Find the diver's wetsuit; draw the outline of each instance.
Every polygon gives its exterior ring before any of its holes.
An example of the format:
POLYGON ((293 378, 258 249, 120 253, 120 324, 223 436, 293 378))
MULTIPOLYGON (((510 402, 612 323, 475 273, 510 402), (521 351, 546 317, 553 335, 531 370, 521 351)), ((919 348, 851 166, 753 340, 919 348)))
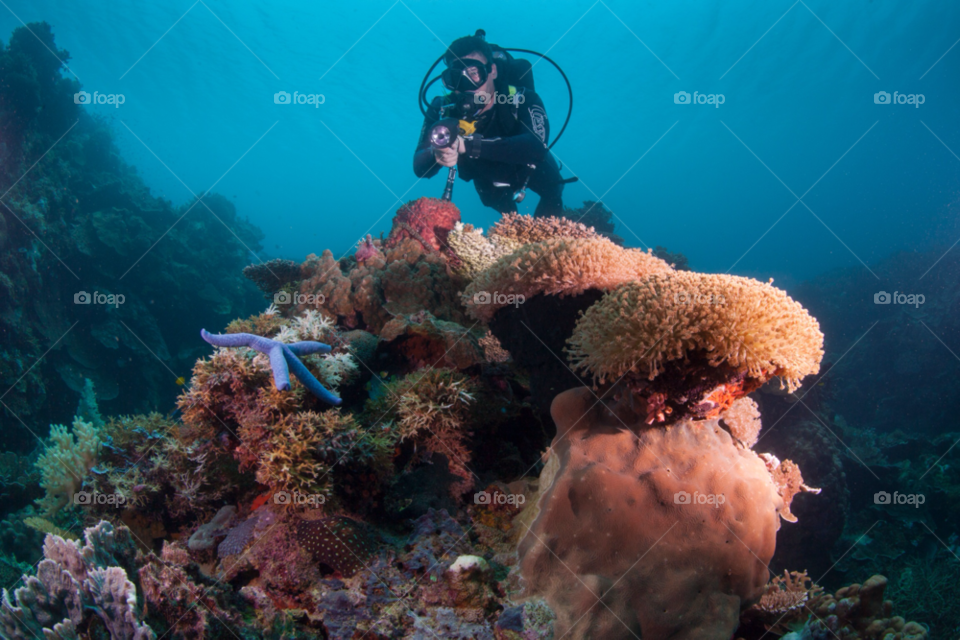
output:
MULTIPOLYGON (((460 155, 458 162, 459 175, 465 181, 473 181, 483 204, 502 212, 516 212, 517 208, 512 196, 523 184, 526 174, 531 173, 527 187, 541 197, 535 211, 535 216, 561 216, 563 212, 562 195, 563 184, 558 164, 546 147, 549 137, 549 123, 542 101, 534 91, 527 89, 522 92, 523 102, 518 104, 498 103, 481 115, 476 122, 476 133, 470 138, 465 139, 465 153, 460 155), (527 164, 537 165, 535 170, 528 169, 527 164)), ((433 177, 443 167, 437 163, 429 139, 430 127, 440 119, 441 97, 435 97, 431 104, 424 121, 414 159, 414 172, 419 177, 433 177)))

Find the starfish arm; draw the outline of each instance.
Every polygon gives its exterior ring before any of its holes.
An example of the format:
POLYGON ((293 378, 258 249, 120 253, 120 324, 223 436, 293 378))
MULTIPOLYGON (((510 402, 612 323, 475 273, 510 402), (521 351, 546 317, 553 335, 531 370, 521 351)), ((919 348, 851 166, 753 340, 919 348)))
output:
POLYGON ((219 347, 234 347, 249 346, 253 341, 253 339, 258 337, 248 333, 226 334, 211 334, 204 329, 201 329, 201 336, 204 340, 212 345, 219 347))
POLYGON ((278 343, 268 351, 269 358, 274 378, 275 385, 278 390, 285 391, 290 389, 290 381, 289 376, 288 363, 281 343, 278 343))
POLYGON ((286 345, 295 356, 302 356, 317 353, 327 353, 331 352, 332 348, 330 345, 314 341, 303 341, 286 345))
POLYGON ((330 404, 337 406, 341 404, 342 400, 325 388, 301 362, 297 358, 291 350, 285 346, 283 353, 286 357, 286 361, 293 373, 308 390, 322 400, 330 404))

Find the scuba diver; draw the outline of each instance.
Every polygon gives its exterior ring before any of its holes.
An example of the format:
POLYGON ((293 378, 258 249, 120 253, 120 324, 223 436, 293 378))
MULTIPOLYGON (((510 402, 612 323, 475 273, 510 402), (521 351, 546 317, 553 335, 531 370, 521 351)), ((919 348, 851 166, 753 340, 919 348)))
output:
POLYGON ((425 117, 413 161, 414 174, 422 178, 435 176, 442 166, 451 168, 444 199, 450 199, 455 171, 459 170, 461 179, 473 182, 483 204, 502 213, 515 212, 528 187, 540 196, 534 216, 563 216, 562 192, 564 184, 578 178, 562 180, 559 166, 549 150, 550 124, 541 98, 535 93, 531 62, 511 56, 509 50, 488 44, 481 29, 476 35, 459 38, 450 45, 442 58, 447 68, 438 76, 449 93, 434 98, 425 111, 426 90, 437 78, 427 84, 427 78, 440 60, 429 70, 421 87, 419 101, 425 117), (437 136, 436 130, 443 130, 443 123, 453 123, 445 136, 437 136))

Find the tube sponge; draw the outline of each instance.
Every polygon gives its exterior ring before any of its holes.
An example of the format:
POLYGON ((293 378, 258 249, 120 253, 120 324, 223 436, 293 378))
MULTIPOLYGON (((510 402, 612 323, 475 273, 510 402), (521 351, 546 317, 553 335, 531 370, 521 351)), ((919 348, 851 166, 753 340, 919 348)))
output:
POLYGON ((667 273, 672 271, 668 263, 638 249, 625 249, 602 237, 577 238, 559 237, 523 246, 501 259, 478 275, 462 294, 462 300, 471 315, 480 320, 489 322, 498 309, 515 302, 510 296, 522 296, 527 299, 539 294, 554 295, 577 295, 589 289, 611 289, 624 283, 655 273, 667 273))
POLYGON ((691 352, 702 351, 713 368, 725 364, 750 377, 762 381, 776 375, 784 379, 792 392, 804 376, 818 372, 823 353, 823 336, 815 319, 799 304, 782 291, 769 284, 738 276, 672 271, 652 274, 611 291, 583 314, 568 342, 568 355, 575 368, 588 371, 602 383, 631 373, 653 379, 663 372, 665 363, 686 358, 691 352))

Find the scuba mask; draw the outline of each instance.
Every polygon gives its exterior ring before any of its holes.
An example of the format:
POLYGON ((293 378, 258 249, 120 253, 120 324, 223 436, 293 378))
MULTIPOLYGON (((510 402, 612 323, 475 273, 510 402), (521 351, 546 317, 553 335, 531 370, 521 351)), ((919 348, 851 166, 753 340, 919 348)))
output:
POLYGON ((441 73, 441 81, 447 90, 453 92, 476 92, 486 81, 492 66, 470 58, 463 59, 456 59, 451 62, 448 68, 441 73))

